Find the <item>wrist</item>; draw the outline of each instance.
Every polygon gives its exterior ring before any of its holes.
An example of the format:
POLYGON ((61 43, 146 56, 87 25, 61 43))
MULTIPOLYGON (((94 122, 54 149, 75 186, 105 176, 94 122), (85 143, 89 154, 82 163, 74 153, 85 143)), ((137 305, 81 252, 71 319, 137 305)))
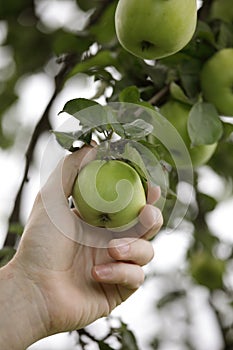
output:
POLYGON ((10 348, 12 350, 23 350, 36 341, 46 336, 47 332, 44 320, 46 316, 46 308, 44 306, 43 298, 34 282, 28 278, 24 272, 17 268, 14 264, 10 263, 1 269, 0 270, 0 349, 10 348))

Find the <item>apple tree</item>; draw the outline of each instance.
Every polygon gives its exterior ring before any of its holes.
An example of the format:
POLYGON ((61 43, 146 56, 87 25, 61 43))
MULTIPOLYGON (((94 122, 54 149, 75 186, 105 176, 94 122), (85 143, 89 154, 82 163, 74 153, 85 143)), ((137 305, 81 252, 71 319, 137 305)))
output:
MULTIPOLYGON (((149 349, 162 349, 166 345, 183 349, 202 349, 195 321, 197 311, 192 304, 193 293, 202 300, 215 325, 214 331, 219 342, 219 349, 233 349, 233 290, 232 275, 233 257, 232 238, 223 238, 209 223, 208 218, 214 215, 222 201, 232 196, 233 112, 233 11, 232 0, 206 0, 198 2, 197 22, 193 38, 179 51, 168 56, 149 60, 138 57, 124 49, 118 40, 114 21, 118 0, 72 0, 51 2, 47 0, 0 0, 0 7, 0 155, 14 155, 20 159, 24 155, 19 175, 20 181, 15 193, 13 204, 9 204, 8 217, 0 219, 7 228, 3 246, 0 251, 0 266, 7 263, 15 253, 25 222, 22 213, 24 205, 24 192, 33 175, 39 143, 50 137, 57 121, 62 119, 61 111, 53 109, 64 90, 71 86, 77 91, 76 96, 71 93, 61 110, 71 115, 93 105, 102 106, 113 103, 128 103, 160 114, 174 126, 182 138, 191 158, 193 177, 192 183, 180 181, 171 153, 160 140, 147 132, 147 123, 140 125, 132 121, 125 124, 117 123, 118 128, 111 126, 82 133, 82 142, 89 143, 93 135, 97 133, 108 139, 114 132, 131 140, 137 139, 152 150, 156 156, 167 180, 167 189, 161 192, 165 203, 163 208, 164 226, 155 241, 163 236, 170 219, 171 211, 181 193, 180 208, 185 205, 187 209, 181 220, 178 211, 173 219, 174 229, 168 238, 178 233, 187 241, 182 263, 171 270, 150 271, 145 282, 153 286, 157 292, 152 306, 159 323, 168 327, 156 326, 148 345, 149 349), (40 74, 44 75, 52 88, 40 116, 20 108, 23 82, 40 74), (203 177, 216 176, 222 189, 206 189, 200 184, 203 177), (90 91, 84 98, 76 85, 87 84, 90 91), (187 205, 185 197, 187 188, 193 190, 192 200, 187 205), (21 123, 24 113, 32 116, 32 120, 21 123), (69 9, 67 16, 63 7, 69 9)), ((125 349, 136 350, 140 348, 140 334, 134 334, 121 319, 116 326, 106 319, 109 331, 102 339, 85 329, 77 330, 77 345, 81 349, 86 349, 89 342, 94 342, 99 349, 125 349)), ((65 133, 55 133, 60 144, 70 151, 74 150, 73 143, 76 139, 65 133)), ((83 130, 91 122, 95 126, 97 116, 92 115, 89 121, 81 119, 83 130)), ((144 24, 142 19, 139 27, 131 29, 136 37, 141 35, 144 24)), ((166 28, 157 28, 157 35, 162 35, 166 28)), ((123 33, 125 43, 129 38, 129 33, 123 33)), ((29 102, 30 97, 26 96, 26 107, 29 102)), ((39 93, 37 103, 41 98, 39 93)))

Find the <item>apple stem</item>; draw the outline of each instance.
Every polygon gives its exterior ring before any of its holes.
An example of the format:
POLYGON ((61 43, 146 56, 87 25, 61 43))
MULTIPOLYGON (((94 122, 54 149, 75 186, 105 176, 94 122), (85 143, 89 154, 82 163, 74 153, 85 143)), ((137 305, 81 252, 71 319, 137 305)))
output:
POLYGON ((102 215, 101 213, 101 221, 105 223, 110 221, 109 215, 107 213, 103 213, 102 215))

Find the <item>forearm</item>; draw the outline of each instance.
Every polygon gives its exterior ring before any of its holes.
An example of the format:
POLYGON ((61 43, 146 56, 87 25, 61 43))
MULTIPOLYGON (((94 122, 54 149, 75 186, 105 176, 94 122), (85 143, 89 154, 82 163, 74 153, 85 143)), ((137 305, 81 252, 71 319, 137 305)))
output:
POLYGON ((35 293, 38 295, 37 287, 29 280, 23 277, 23 274, 17 274, 10 264, 0 270, 0 349, 25 350, 30 345, 42 337, 46 336, 46 330, 43 321, 43 313, 47 310, 42 310, 37 306, 41 303, 35 303, 35 293))

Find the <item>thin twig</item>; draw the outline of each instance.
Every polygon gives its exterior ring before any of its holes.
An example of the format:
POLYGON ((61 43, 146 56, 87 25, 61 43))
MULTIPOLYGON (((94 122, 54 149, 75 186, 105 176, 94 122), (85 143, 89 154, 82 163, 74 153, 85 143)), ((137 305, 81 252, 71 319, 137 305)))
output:
POLYGON ((166 85, 148 101, 150 104, 155 105, 169 92, 169 87, 170 86, 166 85))

